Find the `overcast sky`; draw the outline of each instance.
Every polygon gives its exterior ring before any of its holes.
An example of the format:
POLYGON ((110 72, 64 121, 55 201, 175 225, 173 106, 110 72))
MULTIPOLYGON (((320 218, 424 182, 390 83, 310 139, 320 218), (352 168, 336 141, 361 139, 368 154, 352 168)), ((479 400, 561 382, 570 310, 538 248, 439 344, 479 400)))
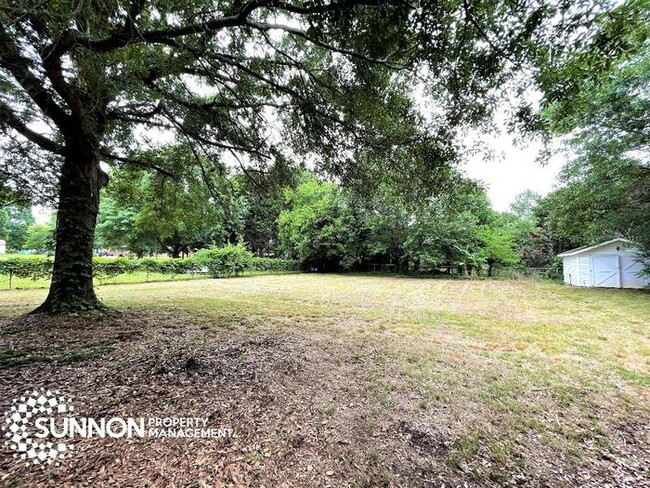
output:
POLYGON ((532 141, 515 146, 511 135, 503 134, 499 136, 483 136, 482 140, 501 157, 490 160, 481 155, 476 155, 470 158, 464 166, 464 170, 469 177, 483 181, 487 188, 487 192, 494 209, 500 211, 508 210, 511 203, 516 195, 528 189, 532 190, 542 195, 548 194, 554 187, 557 175, 564 162, 562 156, 556 156, 552 158, 543 165, 536 160, 542 148, 541 143, 532 141))

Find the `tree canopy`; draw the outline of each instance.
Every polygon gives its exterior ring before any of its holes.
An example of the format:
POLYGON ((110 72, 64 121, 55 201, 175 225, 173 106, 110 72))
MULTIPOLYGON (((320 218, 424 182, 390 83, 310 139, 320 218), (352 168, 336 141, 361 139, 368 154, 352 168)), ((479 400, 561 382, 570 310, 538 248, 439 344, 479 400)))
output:
POLYGON ((0 126, 5 134, 0 172, 9 191, 37 190, 42 199, 57 193, 58 214, 54 271, 49 297, 38 311, 51 312, 99 306, 92 287, 92 250, 101 189, 108 180, 99 162, 150 168, 172 177, 184 163, 163 166, 142 156, 142 150, 156 148, 168 140, 187 145, 200 172, 207 171, 206 165, 225 163, 262 169, 280 160, 301 158, 350 185, 368 189, 387 179, 417 195, 416 188, 438 186, 458 154, 457 136, 462 128, 485 121, 496 103, 498 88, 522 70, 527 61, 536 61, 565 43, 566 39, 589 28, 604 7, 599 3, 423 0, 414 4, 403 1, 361 0, 290 2, 279 0, 222 1, 191 0, 180 4, 163 0, 115 0, 92 2, 27 0, 17 4, 3 3, 0 8, 0 126), (423 114, 414 104, 414 91, 422 92, 430 108, 423 114))
POLYGON ((601 18, 599 34, 589 46, 565 60, 560 69, 572 88, 562 96, 551 94, 541 114, 552 134, 566 136, 572 158, 565 166, 560 176, 561 187, 541 201, 536 212, 544 230, 555 242, 558 251, 619 236, 634 240, 647 252, 650 248, 650 57, 648 42, 650 36, 650 12, 645 1, 628 1, 601 18))

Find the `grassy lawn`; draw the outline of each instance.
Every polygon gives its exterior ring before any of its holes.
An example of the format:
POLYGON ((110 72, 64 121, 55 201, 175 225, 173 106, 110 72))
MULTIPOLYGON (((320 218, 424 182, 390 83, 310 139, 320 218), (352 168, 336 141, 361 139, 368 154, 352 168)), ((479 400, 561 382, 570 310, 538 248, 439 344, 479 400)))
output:
POLYGON ((123 313, 98 320, 75 318, 44 319, 36 317, 11 319, 35 307, 47 294, 43 289, 0 291, 0 383, 2 412, 28 386, 57 387, 79 400, 78 410, 96 416, 129 415, 208 416, 235 428, 236 437, 220 440, 81 440, 67 465, 43 471, 18 468, 8 453, 0 457, 0 480, 10 486, 351 486, 594 486, 650 486, 650 294, 643 291, 569 288, 552 282, 440 280, 373 276, 297 274, 100 286, 97 291, 104 302, 123 313))

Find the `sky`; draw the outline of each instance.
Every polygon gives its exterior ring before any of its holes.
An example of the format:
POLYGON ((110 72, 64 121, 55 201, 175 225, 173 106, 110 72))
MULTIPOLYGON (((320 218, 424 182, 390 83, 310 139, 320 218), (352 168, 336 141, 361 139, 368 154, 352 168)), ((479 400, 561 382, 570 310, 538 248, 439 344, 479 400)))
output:
POLYGON ((483 181, 487 188, 487 192, 494 210, 503 211, 508 210, 516 195, 528 189, 536 192, 544 196, 554 189, 558 172, 565 162, 561 156, 554 156, 543 164, 536 160, 543 146, 539 142, 531 141, 526 144, 515 145, 511 136, 507 134, 497 135, 488 135, 481 138, 498 156, 492 160, 486 158, 480 154, 470 157, 462 167, 468 177, 483 181))

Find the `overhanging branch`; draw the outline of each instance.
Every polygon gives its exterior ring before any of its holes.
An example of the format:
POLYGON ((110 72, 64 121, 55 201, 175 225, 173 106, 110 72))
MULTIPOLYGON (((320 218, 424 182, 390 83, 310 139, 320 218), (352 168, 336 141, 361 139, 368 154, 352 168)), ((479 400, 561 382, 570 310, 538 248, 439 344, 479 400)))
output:
POLYGON ((213 33, 225 28, 245 25, 253 12, 261 8, 303 15, 323 13, 346 9, 356 6, 379 6, 387 3, 387 0, 351 0, 333 1, 327 4, 304 6, 273 0, 250 0, 237 11, 227 15, 211 20, 173 28, 148 31, 142 32, 138 30, 133 17, 129 15, 121 30, 109 37, 101 39, 93 39, 76 29, 69 29, 54 43, 45 49, 45 58, 58 59, 73 48, 81 47, 98 52, 109 52, 133 43, 167 43, 174 39, 196 34, 213 33))
POLYGON ((0 102, 0 126, 4 125, 13 129, 31 142, 36 144, 43 149, 58 155, 65 155, 65 151, 64 147, 57 144, 48 138, 29 128, 16 116, 11 108, 3 102, 0 102))
POLYGON ((277 23, 273 24, 250 21, 247 21, 245 25, 254 29, 262 31, 280 30, 294 36, 299 37, 315 45, 323 48, 329 51, 345 55, 369 63, 383 66, 393 70, 401 70, 407 68, 404 65, 391 63, 388 59, 381 59, 373 58, 351 50, 340 48, 328 43, 321 41, 310 36, 303 30, 286 25, 277 23))
POLYGON ((103 149, 100 153, 103 158, 111 160, 118 161, 125 164, 142 168, 152 169, 160 173, 170 177, 176 177, 175 174, 153 163, 130 157, 116 155, 104 150, 103 149))
POLYGON ((31 61, 21 55, 19 49, 4 28, 4 26, 0 25, 0 66, 8 70, 20 85, 46 116, 47 116, 60 128, 66 127, 69 121, 69 116, 55 101, 51 94, 44 88, 42 80, 39 80, 30 70, 31 61))

